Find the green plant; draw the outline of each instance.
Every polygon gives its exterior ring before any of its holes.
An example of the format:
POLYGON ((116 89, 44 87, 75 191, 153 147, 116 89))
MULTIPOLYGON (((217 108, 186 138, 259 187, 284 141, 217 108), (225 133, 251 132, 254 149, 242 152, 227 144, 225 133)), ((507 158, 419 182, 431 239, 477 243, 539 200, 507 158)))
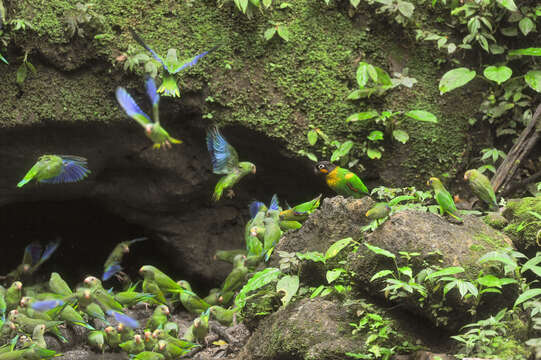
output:
POLYGON ((288 26, 287 26, 283 24, 274 22, 275 21, 270 21, 270 22, 272 26, 266 29, 264 33, 264 37, 267 41, 271 40, 274 36, 276 34, 285 41, 290 41, 291 36, 289 30, 288 26))
POLYGON ((37 71, 33 64, 28 60, 28 51, 26 51, 22 63, 17 70, 16 75, 16 80, 17 84, 22 85, 22 84, 27 78, 29 73, 34 74, 36 74, 37 71))
POLYGON ((272 0, 217 0, 218 4, 220 8, 226 3, 233 2, 237 9, 240 11, 250 19, 254 16, 255 11, 257 10, 261 11, 270 7, 272 3, 272 0))
MULTIPOLYGON (((311 130, 308 131, 307 136, 308 143, 313 146, 317 143, 319 139, 322 139, 324 145, 321 150, 323 156, 328 156, 328 148, 332 149, 332 153, 330 155, 330 162, 337 162, 343 166, 353 167, 358 163, 358 159, 354 159, 350 152, 354 146, 354 142, 350 140, 346 140, 343 142, 336 140, 332 140, 320 129, 311 126, 311 130)), ((317 156, 312 152, 308 152, 304 150, 298 151, 298 153, 307 157, 316 163, 318 160, 317 156)))
POLYGON ((499 159, 505 159, 506 155, 504 152, 495 148, 486 148, 481 150, 482 155, 480 160, 485 163, 492 162, 481 166, 477 169, 482 173, 488 170, 494 173, 496 172, 495 166, 499 159))
POLYGON ((13 19, 8 22, 11 26, 11 31, 26 31, 27 28, 34 30, 33 26, 30 22, 25 19, 13 19))
POLYGON ((65 21, 69 39, 72 38, 76 35, 82 38, 86 36, 84 29, 83 30, 84 25, 89 25, 89 27, 96 30, 101 28, 104 23, 104 17, 93 10, 94 3, 88 3, 84 4, 80 2, 76 2, 75 8, 69 9, 64 12, 64 23, 65 21))

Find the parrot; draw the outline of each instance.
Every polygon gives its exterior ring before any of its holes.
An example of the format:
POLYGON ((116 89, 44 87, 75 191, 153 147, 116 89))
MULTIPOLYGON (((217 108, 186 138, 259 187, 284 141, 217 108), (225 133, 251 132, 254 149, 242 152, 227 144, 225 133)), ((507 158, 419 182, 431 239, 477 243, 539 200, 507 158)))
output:
POLYGON ((387 203, 381 202, 375 204, 367 211, 365 215, 368 219, 378 221, 381 219, 383 219, 389 215, 391 211, 391 208, 387 203))
MULTIPOLYGON (((47 350, 49 349, 39 347, 39 346, 34 345, 29 348, 24 350, 16 357, 0 357, 0 359, 4 360, 11 359, 16 359, 35 360, 50 359, 50 358, 58 356, 54 350, 47 350)), ((10 353, 4 354, 5 355, 16 353, 21 350, 17 350, 10 353)))
POLYGON ((125 254, 129 253, 131 245, 138 242, 143 241, 149 239, 145 237, 141 237, 132 240, 120 242, 120 243, 116 245, 106 260, 104 264, 104 272, 102 280, 105 281, 111 278, 114 274, 122 269, 120 266, 122 259, 125 254))
POLYGON ((140 327, 140 325, 138 321, 125 314, 112 310, 108 310, 107 315, 114 317, 115 320, 121 325, 120 329, 121 331, 124 327, 126 328, 135 329, 140 327))
POLYGON ((284 231, 292 230, 296 230, 302 227, 302 223, 298 222, 300 221, 288 220, 280 220, 279 225, 281 230, 284 231))
POLYGON ((58 273, 54 272, 52 272, 50 277, 49 282, 48 284, 51 291, 56 294, 64 296, 71 296, 73 293, 71 289, 67 283, 61 277, 58 273))
POLYGON ((22 295, 22 284, 20 281, 16 281, 11 284, 11 285, 6 291, 5 298, 6 306, 7 304, 6 310, 9 311, 15 309, 19 305, 22 295))
POLYGON ((165 360, 165 356, 160 353, 155 352, 151 351, 145 351, 138 353, 134 358, 133 356, 133 360, 165 360))
POLYGON ((111 326, 109 326, 104 329, 105 335, 105 339, 107 343, 110 347, 114 349, 116 348, 122 343, 121 336, 115 328, 111 326))
POLYGON ((172 144, 179 144, 183 141, 171 137, 165 129, 160 125, 159 118, 159 95, 156 91, 156 86, 153 78, 148 77, 146 81, 146 90, 152 104, 153 110, 153 121, 149 118, 147 114, 143 112, 124 87, 118 87, 115 93, 117 101, 128 116, 138 122, 145 130, 146 136, 154 142, 153 149, 167 148, 171 148, 172 144))
POLYGON ((65 304, 65 305, 62 309, 59 314, 59 319, 66 321, 70 323, 84 327, 90 330, 95 330, 91 325, 87 324, 78 311, 75 310, 71 305, 67 304, 65 304))
POLYGON ((32 333, 32 342, 41 348, 47 348, 47 346, 44 338, 45 328, 46 330, 45 324, 39 324, 37 325, 36 325, 32 333))
POLYGON ((280 220, 293 221, 305 221, 308 217, 310 213, 311 213, 319 207, 322 195, 320 194, 319 196, 312 200, 295 206, 286 210, 280 211, 280 220))
POLYGON ((34 178, 37 182, 57 184, 77 182, 87 177, 91 172, 87 167, 87 159, 81 157, 70 155, 42 155, 34 165, 17 185, 18 188, 22 187, 34 178))
POLYGON ((209 295, 207 295, 204 299, 203 297, 203 301, 212 306, 213 305, 217 305, 219 302, 220 293, 220 289, 216 288, 214 288, 209 291, 209 295))
POLYGON ((149 351, 152 350, 157 342, 157 341, 153 333, 154 332, 148 331, 150 330, 145 330, 144 335, 144 342, 145 350, 149 351))
POLYGON ((41 319, 34 319, 27 316, 21 313, 16 310, 12 310, 9 315, 9 320, 17 325, 19 325, 23 331, 28 333, 32 333, 35 327, 40 324, 45 324, 46 330, 52 333, 59 338, 62 342, 68 342, 61 334, 57 326, 63 324, 63 321, 49 321, 41 319))
POLYGON ((162 304, 167 305, 168 303, 163 292, 155 280, 154 281, 153 275, 148 275, 143 281, 142 288, 144 292, 153 295, 149 302, 158 304, 162 304))
POLYGON ((439 205, 440 207, 440 213, 442 216, 446 213, 448 214, 458 221, 462 223, 464 221, 457 215, 458 211, 452 197, 451 196, 439 179, 435 177, 431 177, 427 182, 427 186, 432 186, 435 192, 434 197, 439 205))
POLYGON ((235 320, 235 319, 241 317, 237 313, 241 308, 230 309, 226 309, 220 306, 212 306, 209 311, 210 315, 215 319, 221 324, 229 327, 235 320))
POLYGON ((165 96, 180 97, 180 92, 176 81, 174 75, 186 68, 196 65, 199 60, 208 54, 218 49, 219 45, 214 47, 209 50, 197 55, 187 62, 179 62, 177 58, 177 54, 175 49, 171 49, 169 50, 165 59, 163 59, 153 50, 149 46, 145 44, 144 40, 136 33, 134 29, 130 28, 130 32, 135 41, 148 51, 149 51, 154 59, 163 66, 166 73, 160 87, 157 91, 165 96))
POLYGON ((52 256, 60 244, 61 241, 58 237, 57 239, 47 244, 45 250, 43 250, 40 244, 36 242, 27 245, 24 251, 22 262, 17 268, 6 275, 6 278, 14 280, 18 280, 23 276, 30 276, 38 270, 40 266, 52 256))
POLYGON ((179 283, 181 287, 187 291, 180 294, 180 300, 185 309, 191 313, 198 315, 207 310, 211 306, 204 301, 197 295, 193 292, 190 284, 184 280, 180 280, 179 283))
POLYGON ((245 264, 246 257, 241 255, 236 255, 234 262, 234 268, 224 281, 221 292, 222 294, 235 291, 240 288, 243 284, 245 278, 248 273, 248 269, 245 264))
POLYGON ((176 337, 178 336, 179 330, 177 323, 170 321, 169 320, 163 327, 163 329, 165 333, 170 335, 176 337))
POLYGON ((145 351, 145 346, 142 340, 141 335, 137 334, 133 336, 133 340, 126 341, 118 345, 124 351, 131 355, 134 354, 138 354, 144 351, 145 351))
POLYGON ((315 173, 321 175, 325 175, 325 179, 328 186, 338 194, 347 197, 361 198, 364 194, 369 196, 369 192, 367 188, 358 176, 354 173, 344 168, 335 165, 327 161, 320 161, 315 166, 315 173))
POLYGON ((150 301, 155 297, 151 294, 147 293, 136 292, 133 290, 129 290, 127 291, 119 292, 114 295, 114 299, 118 302, 124 306, 129 307, 133 306, 141 302, 146 302, 150 301))
POLYGON ((164 273, 155 267, 151 265, 145 265, 140 268, 139 273, 146 279, 154 279, 162 291, 172 293, 180 293, 185 290, 177 283, 164 273))
POLYGON ((190 350, 184 349, 175 345, 164 340, 159 340, 155 347, 153 351, 162 353, 167 359, 178 359, 187 354, 191 351, 190 350))
POLYGON ((467 181, 472 191, 477 197, 488 205, 491 210, 497 210, 499 207, 496 198, 494 190, 488 178, 476 169, 472 169, 465 172, 464 176, 464 180, 467 181))
POLYGON ((88 342, 91 347, 100 351, 103 353, 105 350, 105 332, 101 330, 95 330, 89 332, 87 338, 88 342))
POLYGON ((232 187, 246 175, 256 173, 256 167, 253 163, 247 162, 239 162, 238 155, 236 151, 226 140, 222 135, 217 127, 209 129, 206 136, 207 146, 211 159, 214 174, 226 175, 221 177, 215 187, 213 195, 213 201, 219 201, 224 190, 228 191, 228 197, 232 198, 234 194, 232 187))
POLYGON ((193 327, 192 334, 194 335, 195 339, 198 343, 204 343, 205 339, 205 338, 208 334, 209 330, 209 313, 207 310, 206 312, 201 314, 200 317, 196 318, 193 323, 193 327))
POLYGON ((240 249, 234 249, 232 250, 219 250, 215 253, 214 258, 214 259, 218 259, 225 262, 233 263, 233 260, 236 255, 246 255, 246 250, 240 249))
POLYGON ((117 330, 121 336, 121 340, 124 342, 132 339, 135 334, 135 331, 131 328, 127 326, 126 327, 123 323, 119 323, 118 325, 117 323, 117 330))
POLYGON ((275 246, 278 242, 282 235, 282 232, 279 225, 279 216, 277 212, 275 214, 265 218, 263 223, 265 224, 263 238, 264 238, 263 245, 263 252, 265 255, 265 262, 269 259, 271 253, 275 246))
POLYGON ((146 328, 151 330, 153 331, 157 329, 162 329, 165 324, 166 324, 168 320, 168 316, 170 313, 169 308, 165 305, 158 305, 155 309, 151 317, 147 320, 146 327, 146 328))

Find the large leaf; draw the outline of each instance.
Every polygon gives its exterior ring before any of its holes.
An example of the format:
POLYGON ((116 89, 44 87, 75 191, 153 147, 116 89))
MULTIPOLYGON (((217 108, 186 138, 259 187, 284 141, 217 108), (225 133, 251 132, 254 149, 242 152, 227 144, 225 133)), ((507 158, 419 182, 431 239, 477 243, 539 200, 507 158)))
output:
POLYGON ((281 25, 277 27, 277 32, 278 34, 283 40, 288 41, 289 41, 291 37, 288 27, 283 25, 281 25))
POLYGON ((313 146, 317 141, 318 136, 316 131, 314 130, 310 130, 307 135, 308 140, 309 144, 313 146))
POLYGON ((255 273, 239 292, 235 299, 235 305, 242 309, 246 303, 247 296, 250 292, 258 289, 270 283, 278 278, 282 274, 280 270, 276 268, 267 268, 259 272, 255 273))
POLYGON ((395 259, 396 257, 397 256, 387 250, 380 248, 376 246, 371 245, 368 243, 364 243, 365 246, 370 250, 376 254, 385 256, 386 257, 395 259))
POLYGON ((518 9, 513 0, 497 0, 497 3, 504 7, 510 11, 514 11, 512 12, 518 11, 518 9))
POLYGON ((403 130, 397 129, 398 130, 394 130, 392 134, 395 139, 403 144, 404 144, 409 140, 409 136, 407 132, 403 130))
POLYGON ((384 135, 382 131, 376 130, 375 130, 371 132, 367 137, 369 140, 374 141, 382 140, 384 139, 384 135))
POLYGON ((398 9, 401 14, 406 17, 409 18, 413 15, 414 8, 415 8, 413 4, 409 2, 405 1, 398 0, 398 9))
POLYGON ((483 73, 486 78, 499 84, 500 84, 506 81, 510 78, 512 74, 512 70, 509 67, 505 66, 488 66, 484 71, 483 73))
POLYGON ((541 71, 539 70, 532 70, 527 73, 524 77, 525 82, 533 89, 538 92, 541 92, 541 71))
POLYGON ((438 121, 437 117, 433 114, 427 111, 421 110, 412 110, 405 113, 405 115, 418 121, 429 122, 434 123, 438 123, 438 121))
POLYGON ((340 251, 353 242, 353 238, 349 237, 348 238, 342 239, 332 244, 328 249, 325 254, 325 259, 327 260, 336 256, 340 251))
POLYGON ((267 29, 266 29, 264 33, 264 37, 267 41, 269 40, 275 35, 276 31, 276 27, 271 27, 267 29))
POLYGON ((291 299, 297 292, 299 288, 299 277, 296 275, 286 275, 279 280, 276 287, 276 291, 284 295, 281 300, 284 306, 287 306, 291 299))
POLYGON ((514 304, 514 308, 515 307, 526 301, 538 296, 541 295, 541 289, 537 288, 535 289, 530 289, 521 294, 517 299, 514 304))
POLYGON ((462 267, 458 266, 460 267, 449 267, 433 272, 426 276, 425 280, 429 280, 430 279, 444 276, 448 276, 463 272, 465 271, 462 267))
POLYGON ((346 272, 346 270, 344 269, 338 268, 340 269, 335 269, 327 271, 326 276, 327 282, 330 284, 334 281, 339 278, 342 273, 346 272))
POLYGON ((541 48, 526 48, 522 49, 517 49, 509 51, 509 55, 517 55, 536 56, 541 56, 541 48))
POLYGON ((382 152, 377 149, 371 148, 367 148, 366 152, 367 156, 371 159, 380 159, 382 156, 382 152))
POLYGON ((346 122, 353 122, 371 119, 379 115, 379 113, 374 110, 373 110, 365 112, 355 113, 349 116, 346 120, 346 122))
POLYGON ((358 85, 360 88, 364 88, 366 85, 368 81, 369 76, 368 73, 368 68, 370 65, 364 62, 360 62, 356 73, 356 78, 358 85))
POLYGON ((527 36, 531 31, 535 30, 535 23, 528 17, 524 17, 519 23, 519 28, 524 35, 525 36, 527 36))
POLYGON ((463 86, 469 82, 475 77, 476 73, 475 71, 464 67, 461 68, 453 69, 444 74, 439 83, 440 94, 444 94, 457 88, 463 86))

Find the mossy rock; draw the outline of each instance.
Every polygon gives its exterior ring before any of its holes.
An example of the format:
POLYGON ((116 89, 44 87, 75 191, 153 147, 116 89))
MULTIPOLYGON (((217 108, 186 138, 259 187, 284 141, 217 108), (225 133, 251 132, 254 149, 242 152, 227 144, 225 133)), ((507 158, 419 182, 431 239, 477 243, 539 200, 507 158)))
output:
POLYGON ((501 230, 506 226, 510 223, 509 222, 504 216, 497 212, 490 212, 490 213, 483 217, 483 221, 488 225, 496 229, 501 230))
POLYGON ((515 245, 518 249, 533 255, 538 248, 541 237, 541 196, 535 197, 528 197, 520 199, 513 199, 509 200, 503 214, 509 221, 509 225, 505 227, 504 232, 512 238, 515 245))

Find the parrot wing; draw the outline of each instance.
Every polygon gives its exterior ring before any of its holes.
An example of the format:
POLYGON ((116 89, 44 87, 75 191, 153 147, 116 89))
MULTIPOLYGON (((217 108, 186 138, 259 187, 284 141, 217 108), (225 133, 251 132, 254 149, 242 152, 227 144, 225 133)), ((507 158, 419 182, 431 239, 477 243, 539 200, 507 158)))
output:
POLYGON ((353 173, 349 171, 348 172, 348 173, 344 175, 344 179, 346 180, 346 185, 350 191, 354 192, 355 193, 362 193, 369 194, 369 192, 367 188, 364 184, 360 179, 360 178, 353 173))
POLYGON ((149 76, 146 81, 146 88, 147 94, 151 101, 153 108, 153 119, 155 123, 159 124, 159 108, 158 110, 160 96, 157 91, 157 88, 155 82, 153 78, 149 76))
POLYGON ((23 179, 17 184, 17 187, 21 187, 23 186, 35 177, 39 170, 41 165, 39 161, 33 165, 31 169, 27 172, 23 179))
POLYGON ((61 238, 57 238, 46 245, 45 249, 41 255, 38 262, 33 266, 32 272, 34 271, 52 256, 59 246, 61 242, 61 238))
POLYGON ((482 200, 489 204, 497 206, 497 202, 495 194, 491 184, 487 177, 483 176, 475 176, 470 179, 474 193, 482 200))
POLYGON ((113 264, 107 267, 102 277, 102 280, 105 281, 109 280, 111 277, 122 270, 122 266, 121 265, 117 263, 113 263, 113 264))
POLYGON ((463 221, 457 214, 458 212, 455 204, 449 192, 445 190, 441 190, 436 193, 435 196, 437 203, 440 205, 444 212, 448 213, 450 215, 454 218, 462 222, 463 221))
POLYGON ((169 70, 166 65, 162 58, 152 49, 147 45, 145 43, 141 37, 137 34, 133 28, 130 28, 129 30, 132 36, 136 42, 137 42, 144 48, 151 53, 152 57, 161 64, 164 68, 166 70, 169 72, 169 70))
POLYGON ((42 248, 40 244, 36 242, 29 244, 25 249, 22 264, 28 265, 32 266, 36 264, 39 260, 42 252, 42 248))
POLYGON ((211 158, 214 174, 230 174, 238 165, 238 155, 236 151, 224 138, 217 127, 212 127, 207 133, 207 147, 211 158))
POLYGON ((252 220, 256 216, 262 206, 265 206, 264 203, 257 201, 253 201, 249 206, 249 210, 251 218, 252 220))
POLYGON ((269 210, 279 210, 279 202, 277 194, 273 194, 270 205, 269 206, 269 210))
POLYGON ((146 125, 152 122, 148 116, 144 113, 125 89, 121 87, 118 87, 115 92, 116 98, 120 105, 128 116, 138 122, 141 126, 146 127, 146 125))
POLYGON ((79 157, 72 156, 68 155, 61 155, 62 160, 63 164, 63 168, 60 174, 52 178, 48 179, 41 180, 39 182, 56 184, 61 183, 68 183, 77 182, 85 178, 91 172, 86 166, 86 159, 79 157))
POLYGON ((216 50, 220 47, 220 45, 216 45, 218 46, 215 46, 209 50, 197 55, 187 62, 179 65, 179 66, 173 69, 172 68, 170 73, 175 74, 184 69, 188 67, 190 67, 196 65, 199 60, 208 54, 216 50))

